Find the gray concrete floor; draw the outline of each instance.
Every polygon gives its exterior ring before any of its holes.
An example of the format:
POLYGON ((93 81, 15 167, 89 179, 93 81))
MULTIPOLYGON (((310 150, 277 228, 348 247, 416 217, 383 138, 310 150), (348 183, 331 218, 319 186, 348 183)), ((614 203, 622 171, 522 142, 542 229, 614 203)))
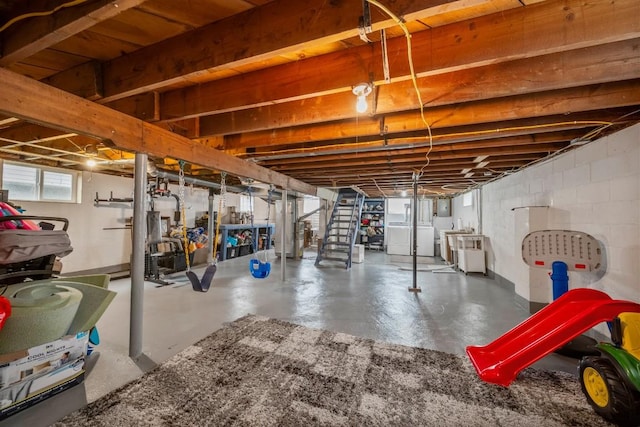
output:
MULTIPOLYGON (((463 355, 467 345, 482 345, 490 342, 529 316, 528 312, 518 304, 514 293, 481 274, 456 272, 430 272, 430 266, 442 262, 439 258, 421 258, 417 275, 417 283, 422 293, 409 292, 413 277, 411 257, 393 257, 377 251, 366 251, 364 263, 354 264, 349 271, 339 264, 314 266, 315 252, 307 252, 302 260, 287 260, 285 282, 281 281, 280 260, 271 253, 272 271, 267 279, 254 279, 248 271, 249 256, 220 262, 210 292, 195 293, 183 273, 172 275, 175 284, 161 287, 151 282, 145 282, 143 345, 144 359, 137 364, 128 357, 129 331, 130 278, 111 281, 110 288, 118 294, 98 324, 101 342, 96 349, 99 355, 90 357, 93 366, 84 383, 36 405, 1 422, 0 426, 46 426, 68 413, 139 377, 150 364, 160 363, 229 322, 247 314, 257 314, 316 328, 321 328, 392 343, 438 350, 463 355)), ((561 370, 575 374, 577 360, 551 354, 534 365, 540 368, 561 370)), ((205 267, 193 269, 200 277, 205 267)))

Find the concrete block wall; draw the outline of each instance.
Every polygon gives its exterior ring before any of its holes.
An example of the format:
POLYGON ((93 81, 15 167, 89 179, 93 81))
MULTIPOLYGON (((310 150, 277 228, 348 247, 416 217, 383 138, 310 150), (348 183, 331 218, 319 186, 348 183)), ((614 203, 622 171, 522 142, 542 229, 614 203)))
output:
POLYGON ((545 162, 505 177, 482 187, 482 211, 483 233, 489 237, 488 268, 499 277, 514 283, 517 294, 528 301, 547 303, 552 300, 551 281, 542 276, 533 279, 536 283, 522 283, 522 260, 519 242, 515 235, 517 217, 515 208, 529 206, 548 206, 546 228, 582 231, 595 237, 602 244, 604 261, 602 272, 570 272, 570 288, 587 287, 602 290, 614 298, 640 302, 640 124, 629 128, 574 149, 545 162))

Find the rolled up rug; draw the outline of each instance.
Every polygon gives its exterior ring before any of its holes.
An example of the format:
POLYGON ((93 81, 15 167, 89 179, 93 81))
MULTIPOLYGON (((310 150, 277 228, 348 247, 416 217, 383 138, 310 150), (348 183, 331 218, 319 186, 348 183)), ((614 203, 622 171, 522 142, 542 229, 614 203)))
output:
POLYGON ((56 340, 66 335, 78 311, 83 295, 81 291, 72 287, 54 283, 42 283, 22 286, 6 295, 12 307, 12 314, 6 321, 0 333, 0 354, 12 353, 56 340))

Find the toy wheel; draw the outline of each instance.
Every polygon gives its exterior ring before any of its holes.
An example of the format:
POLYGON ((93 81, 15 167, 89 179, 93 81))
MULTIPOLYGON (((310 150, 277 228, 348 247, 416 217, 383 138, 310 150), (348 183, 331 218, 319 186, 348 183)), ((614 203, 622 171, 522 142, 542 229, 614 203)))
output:
POLYGON ((594 411, 604 418, 622 426, 636 426, 640 421, 640 414, 636 408, 637 402, 633 392, 629 389, 612 364, 606 359, 599 357, 584 357, 580 364, 580 380, 582 390, 594 411))

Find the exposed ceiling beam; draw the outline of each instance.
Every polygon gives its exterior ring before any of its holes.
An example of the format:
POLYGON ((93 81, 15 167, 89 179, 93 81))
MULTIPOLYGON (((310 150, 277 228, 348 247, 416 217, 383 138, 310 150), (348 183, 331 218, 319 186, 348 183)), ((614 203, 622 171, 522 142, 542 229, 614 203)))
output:
MULTIPOLYGON (((640 13, 640 3, 633 0, 624 0, 613 7, 603 2, 584 7, 576 1, 547 1, 533 7, 518 8, 496 15, 485 16, 412 34, 414 66, 418 77, 432 76, 459 70, 468 70, 473 68, 600 45, 605 41, 614 42, 640 38, 640 26, 636 18, 640 13), (616 22, 616 26, 591 25, 599 21, 616 22)), ((384 81, 380 42, 336 52, 186 88, 167 92, 162 95, 160 106, 161 119, 166 120, 235 111, 346 91, 361 81, 371 81, 380 86, 384 81), (257 90, 255 82, 270 82, 257 90)), ((393 82, 409 81, 411 77, 406 54, 407 46, 403 36, 388 40, 388 53, 393 82)), ((531 60, 522 62, 523 66, 536 65, 532 71, 514 70, 512 77, 536 75, 538 80, 545 81, 539 69, 572 71, 583 80, 589 73, 578 64, 575 71, 572 64, 556 66, 565 57, 557 55, 549 59, 550 64, 538 64, 531 60)), ((616 55, 602 50, 584 52, 584 56, 567 58, 568 62, 582 61, 593 71, 596 61, 589 62, 590 55, 616 55)), ((425 99, 435 99, 425 94, 425 99)))
MULTIPOLYGON (((507 145, 514 146, 521 145, 553 143, 570 140, 584 135, 585 131, 580 129, 571 131, 540 133, 542 134, 527 134, 508 138, 508 144, 506 144, 507 138, 497 138, 460 142, 438 142, 431 147, 427 144, 415 147, 405 148, 399 148, 381 145, 374 150, 363 149, 354 151, 348 155, 342 154, 325 154, 316 152, 312 155, 302 156, 295 158, 295 165, 329 161, 340 161, 346 158, 355 158, 364 161, 389 156, 395 157, 406 156, 423 156, 428 153, 449 152, 464 150, 473 150, 489 148, 497 148, 507 145)), ((290 157, 276 160, 261 160, 259 155, 253 159, 265 167, 270 167, 278 165, 288 165, 292 163, 290 157)))
MULTIPOLYGON (((558 131, 582 130, 583 135, 594 129, 615 122, 617 126, 632 122, 634 118, 620 119, 630 111, 627 108, 572 113, 570 122, 565 114, 492 122, 462 126, 456 126, 432 129, 433 145, 513 137, 558 131)), ((373 135, 360 136, 356 139, 351 137, 317 141, 303 142, 299 144, 247 149, 225 149, 227 153, 242 157, 258 158, 261 160, 296 159, 305 156, 358 153, 377 150, 427 147, 430 143, 423 130, 394 133, 380 133, 373 135)))
POLYGON ((433 152, 426 156, 413 155, 397 156, 390 153, 377 159, 365 159, 353 156, 341 160, 325 161, 320 160, 310 163, 294 163, 271 166, 274 170, 291 172, 296 170, 307 171, 316 169, 330 171, 352 167, 358 168, 379 168, 383 169, 401 165, 411 164, 419 168, 427 165, 432 166, 427 160, 468 159, 470 163, 474 156, 483 154, 491 156, 496 155, 542 153, 553 152, 568 145, 564 142, 553 142, 546 144, 518 145, 489 148, 456 150, 452 152, 433 152))
MULTIPOLYGON (((629 80, 537 93, 465 103, 458 105, 429 108, 425 109, 425 115, 432 129, 492 122, 499 120, 515 120, 528 117, 539 117, 551 115, 566 115, 565 123, 572 120, 571 113, 640 104, 640 80, 629 80)), ((282 128, 225 137, 225 148, 230 149, 253 147, 283 146, 289 144, 345 138, 354 138, 381 134, 381 127, 388 134, 417 131, 424 131, 427 136, 425 123, 421 120, 419 111, 401 113, 384 116, 384 122, 367 118, 357 121, 329 122, 308 126, 297 126, 298 123, 310 120, 309 116, 322 113, 322 109, 311 108, 292 102, 296 106, 288 105, 285 112, 282 104, 275 113, 279 118, 271 117, 267 114, 261 114, 263 123, 272 123, 273 127, 282 128)), ((207 127, 205 118, 201 118, 201 130, 207 127)))
POLYGON ((64 8, 51 15, 32 18, 14 27, 9 27, 2 35, 2 55, 0 59, 0 65, 5 66, 18 62, 67 38, 83 31, 103 21, 111 18, 131 8, 138 6, 146 0, 99 0, 91 2, 83 3, 71 8, 64 8))
POLYGON ((146 153, 152 156, 163 158, 168 157, 214 169, 225 171, 237 176, 250 178, 307 194, 317 194, 316 188, 305 183, 205 146, 193 143, 188 139, 168 131, 68 93, 4 69, 0 69, 0 81, 4 82, 0 95, 0 113, 9 115, 53 127, 110 141, 118 148, 129 151, 146 153))
MULTIPOLYGON (((358 36, 358 25, 362 10, 362 0, 345 0, 341 1, 311 0, 302 2, 298 0, 278 0, 172 38, 113 60, 105 65, 105 101, 110 101, 127 96, 186 81, 199 75, 221 69, 229 69, 278 55, 291 54, 301 49, 305 49, 358 36), (295 25, 290 19, 295 16, 295 25)), ((420 19, 469 7, 470 3, 477 5, 492 5, 491 0, 396 0, 393 6, 394 12, 408 21, 420 19)), ((372 29, 377 30, 397 25, 392 19, 372 7, 372 29)), ((369 78, 365 75, 356 77, 369 78)))

